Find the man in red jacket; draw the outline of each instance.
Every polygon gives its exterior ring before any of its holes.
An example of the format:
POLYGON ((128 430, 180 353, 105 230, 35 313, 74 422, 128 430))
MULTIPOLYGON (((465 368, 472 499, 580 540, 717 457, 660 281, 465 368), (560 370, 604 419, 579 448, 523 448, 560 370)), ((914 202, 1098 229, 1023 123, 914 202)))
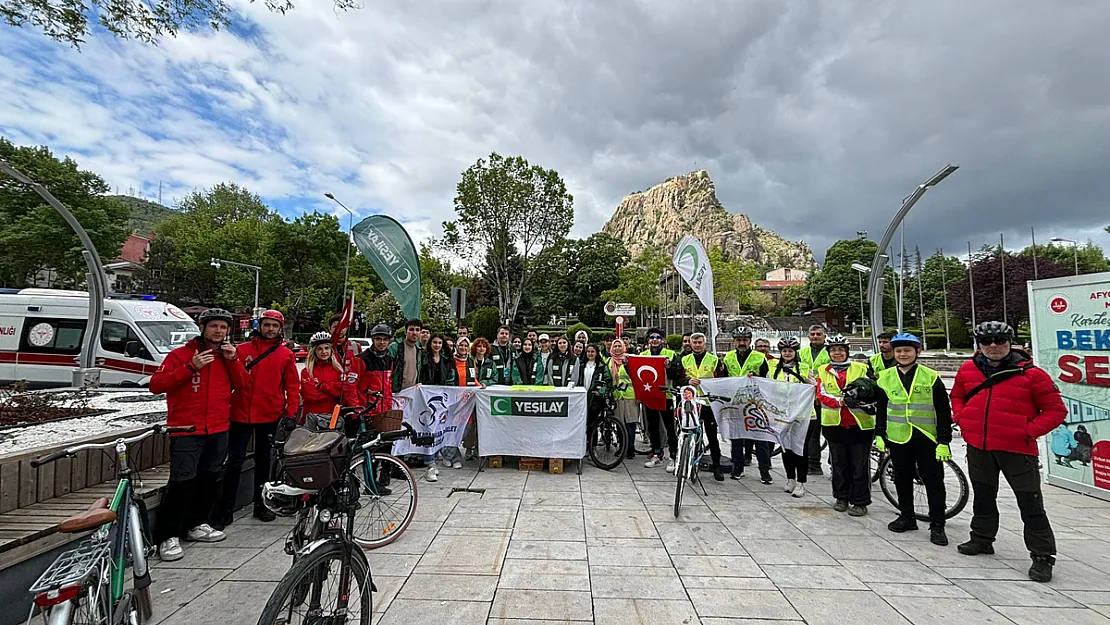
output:
POLYGON ((284 326, 284 316, 277 310, 267 310, 260 317, 258 331, 252 335, 251 340, 238 346, 236 351, 251 379, 249 390, 236 390, 232 399, 232 410, 228 441, 228 458, 224 475, 223 494, 211 524, 221 530, 233 522, 233 515, 248 444, 253 436, 254 440, 254 465, 253 516, 264 522, 271 522, 277 517, 261 503, 261 486, 269 479, 271 444, 280 418, 294 416, 299 408, 300 378, 293 352, 286 347, 281 333, 284 326))
POLYGON ((1024 538, 1033 562, 1028 574, 1033 581, 1044 582, 1051 580, 1056 551, 1054 535, 1044 508, 1039 476, 1037 438, 1049 433, 1065 421, 1068 413, 1059 390, 1046 372, 1032 364, 1029 353, 1011 348, 1014 330, 1005 323, 990 321, 978 325, 974 332, 980 350, 958 371, 951 393, 953 419, 960 427, 967 446, 967 462, 974 496, 970 540, 957 546, 963 555, 994 554, 993 544, 999 525, 997 498, 1000 472, 1005 477, 1015 494, 1024 525, 1024 538))
POLYGON ((195 426, 195 433, 171 436, 170 480, 159 512, 160 556, 165 561, 179 560, 183 555, 179 539, 202 542, 216 542, 224 539, 226 535, 207 524, 216 493, 216 484, 226 456, 233 389, 249 392, 250 378, 228 338, 233 318, 226 310, 212 308, 201 314, 198 320, 202 335, 169 353, 149 382, 151 393, 166 393, 167 424, 171 426, 195 426))

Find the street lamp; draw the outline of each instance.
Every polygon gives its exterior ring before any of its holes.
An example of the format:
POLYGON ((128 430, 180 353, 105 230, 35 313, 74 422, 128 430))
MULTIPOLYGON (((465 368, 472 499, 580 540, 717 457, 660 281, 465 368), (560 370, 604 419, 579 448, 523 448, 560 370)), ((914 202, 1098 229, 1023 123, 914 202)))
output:
POLYGON ((1073 240, 1066 239, 1058 237, 1054 237, 1050 239, 1051 242, 1062 243, 1071 243, 1073 247, 1074 265, 1075 275, 1078 276, 1079 274, 1078 261, 1077 242, 1073 240))
POLYGON ((220 269, 223 264, 231 265, 253 270, 255 275, 254 304, 254 308, 251 315, 256 318, 260 315, 259 310, 259 295, 260 273, 261 267, 253 265, 223 259, 211 258, 210 265, 216 269, 220 269))
POLYGON ((864 328, 864 332, 866 335, 866 327, 864 317, 864 298, 862 280, 862 276, 865 274, 870 273, 871 269, 859 263, 852 263, 851 268, 857 271, 859 285, 860 303, 860 323, 864 328))
POLYGON ((349 217, 348 240, 343 290, 343 299, 345 302, 347 295, 347 290, 349 271, 351 241, 350 239, 353 234, 353 212, 341 202, 330 192, 323 194, 342 208, 348 213, 349 217))

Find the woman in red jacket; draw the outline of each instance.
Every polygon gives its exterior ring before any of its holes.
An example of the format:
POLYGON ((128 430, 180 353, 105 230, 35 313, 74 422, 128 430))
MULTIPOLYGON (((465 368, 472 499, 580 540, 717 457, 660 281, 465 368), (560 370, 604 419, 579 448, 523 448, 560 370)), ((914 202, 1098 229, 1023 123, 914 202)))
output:
POLYGON ((325 332, 318 332, 311 337, 310 348, 305 367, 301 374, 301 393, 304 406, 303 410, 305 425, 326 427, 336 406, 341 404, 343 388, 342 381, 342 368, 332 349, 331 335, 325 332))
POLYGON ((965 555, 994 554, 993 544, 999 527, 997 500, 1000 473, 1004 475, 1015 494, 1024 525, 1024 538, 1033 562, 1028 574, 1033 581, 1044 582, 1051 580, 1056 551, 1054 535, 1044 508, 1040 485, 1038 460, 1039 451, 1036 439, 1052 431, 1065 421, 1068 413, 1059 390, 1046 372, 1035 366, 1026 352, 1011 348, 1014 330, 1005 323, 990 321, 978 325, 974 332, 980 350, 958 370, 951 393, 953 421, 960 426, 967 448, 967 462, 974 498, 969 542, 958 545, 958 551, 965 555))

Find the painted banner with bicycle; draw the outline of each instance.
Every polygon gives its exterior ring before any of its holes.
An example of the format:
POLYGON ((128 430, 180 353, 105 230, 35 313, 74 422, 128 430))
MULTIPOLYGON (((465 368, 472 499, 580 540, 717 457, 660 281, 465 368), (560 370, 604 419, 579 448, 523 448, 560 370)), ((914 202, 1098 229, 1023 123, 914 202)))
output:
POLYGON ((701 380, 701 389, 713 396, 732 398, 730 402, 712 401, 711 405, 723 439, 746 439, 776 442, 784 448, 799 454, 803 452, 809 421, 812 416, 815 388, 808 384, 796 384, 755 377, 728 377, 701 380))
POLYGON ((587 394, 584 389, 574 388, 541 390, 537 387, 514 387, 493 386, 474 391, 478 434, 479 454, 483 456, 503 455, 548 458, 580 458, 586 455, 587 394))
POLYGON ((393 451, 394 455, 419 454, 433 454, 443 448, 458 447, 461 443, 467 423, 473 413, 478 389, 471 387, 420 385, 399 391, 393 395, 393 408, 403 411, 403 423, 408 423, 418 435, 432 435, 435 442, 432 447, 417 447, 409 437, 394 443, 393 451))

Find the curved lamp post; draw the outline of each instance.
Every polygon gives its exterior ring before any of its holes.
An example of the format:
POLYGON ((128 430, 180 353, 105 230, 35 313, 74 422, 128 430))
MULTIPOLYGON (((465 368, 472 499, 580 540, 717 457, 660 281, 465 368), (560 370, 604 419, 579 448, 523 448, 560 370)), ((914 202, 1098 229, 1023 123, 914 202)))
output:
POLYGON ((96 366, 95 352, 99 341, 103 315, 103 301, 107 291, 107 280, 99 254, 86 231, 68 209, 45 188, 17 170, 4 160, 0 158, 0 170, 32 188, 37 194, 58 212, 77 235, 84 248, 82 253, 88 268, 89 313, 86 329, 82 344, 82 350, 78 357, 78 369, 73 373, 72 386, 79 388, 99 385, 100 370, 96 366))
POLYGON ((885 280, 883 268, 888 259, 888 255, 881 252, 888 248, 895 233, 912 207, 924 194, 928 189, 938 184, 945 178, 958 169, 958 165, 949 164, 929 179, 917 187, 904 201, 901 208, 895 215, 878 245, 878 249, 872 263, 868 283, 868 295, 870 302, 873 349, 878 350, 877 335, 883 332, 883 293, 885 280))

